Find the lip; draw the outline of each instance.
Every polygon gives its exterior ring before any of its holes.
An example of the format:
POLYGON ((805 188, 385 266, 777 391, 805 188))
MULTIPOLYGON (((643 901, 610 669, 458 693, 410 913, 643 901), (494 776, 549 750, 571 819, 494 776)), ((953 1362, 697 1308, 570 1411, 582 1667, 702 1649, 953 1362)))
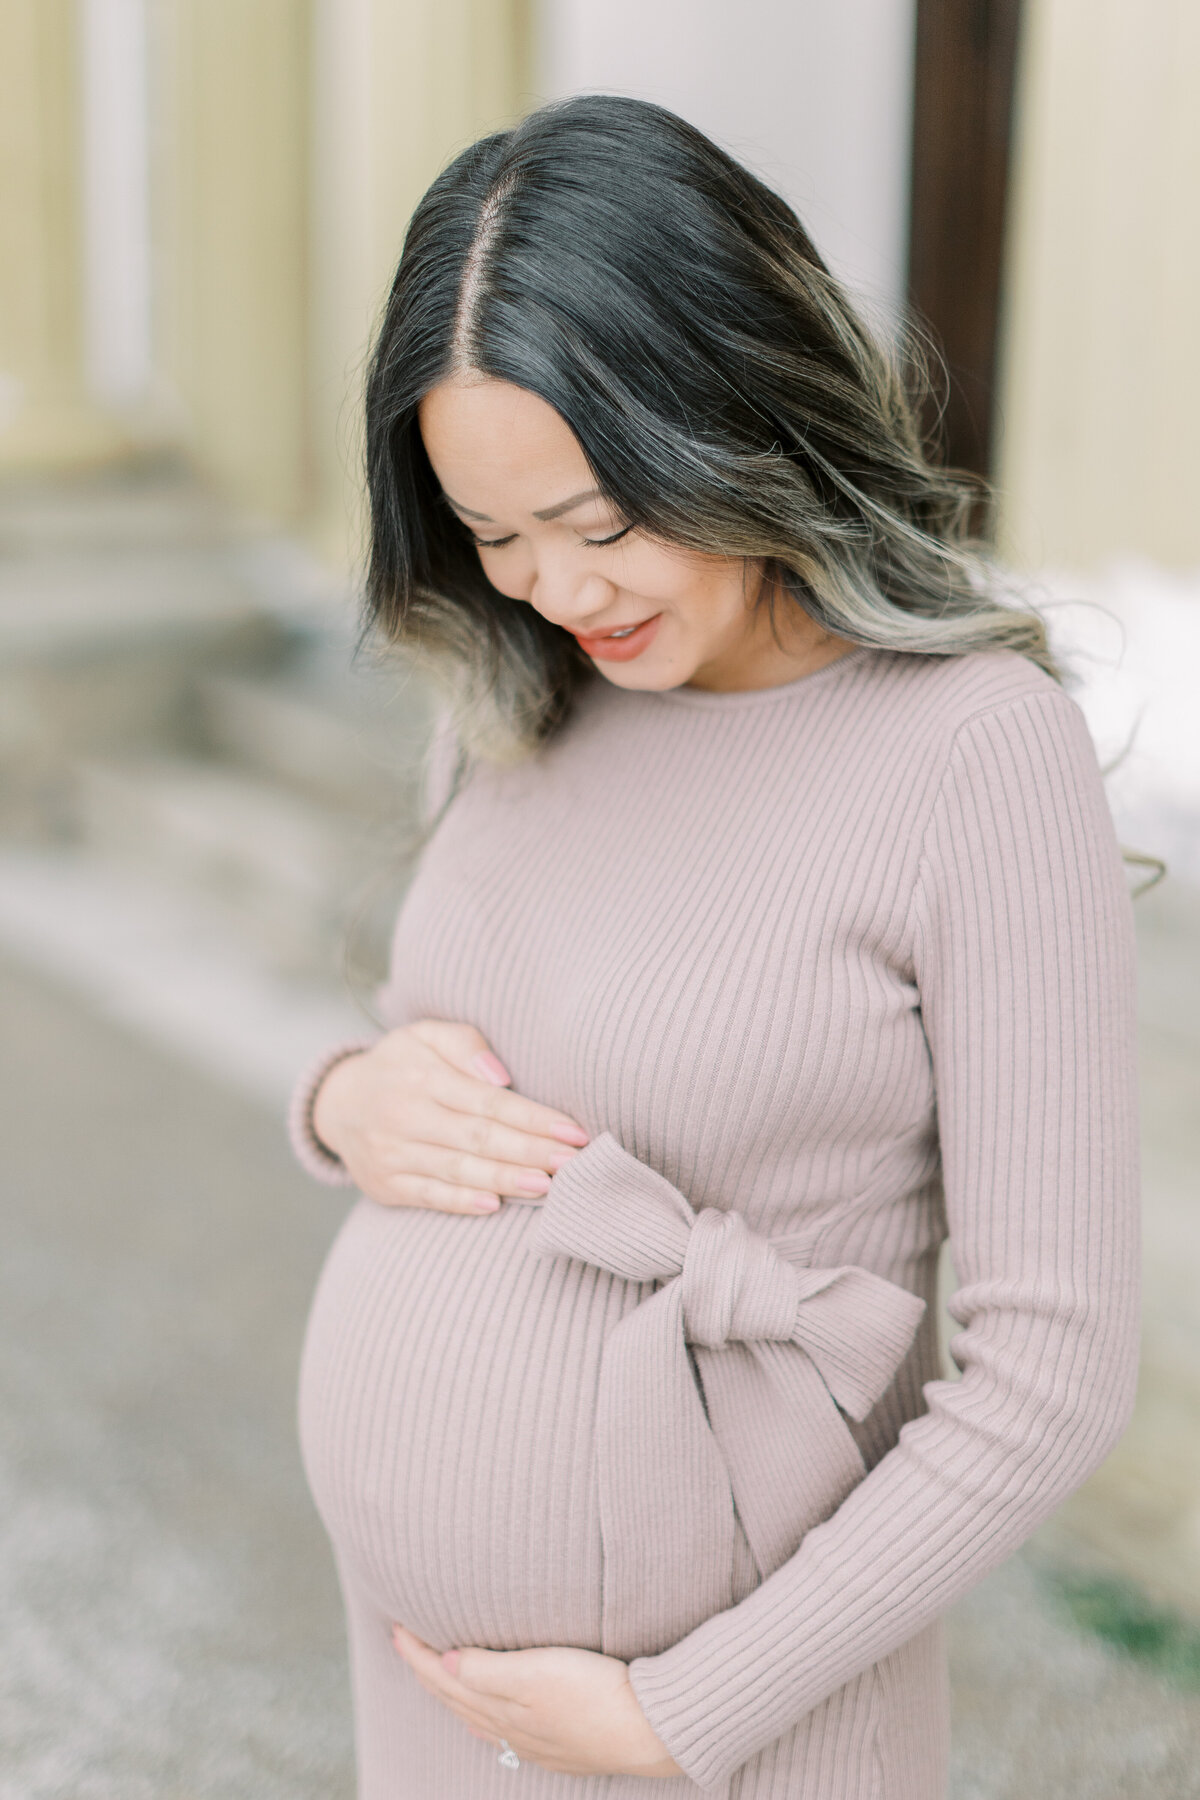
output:
POLYGON ((621 662, 633 659, 645 650, 657 634, 663 615, 659 613, 640 623, 628 637, 615 639, 608 634, 589 636, 579 633, 573 633, 581 647, 587 655, 597 660, 621 662))

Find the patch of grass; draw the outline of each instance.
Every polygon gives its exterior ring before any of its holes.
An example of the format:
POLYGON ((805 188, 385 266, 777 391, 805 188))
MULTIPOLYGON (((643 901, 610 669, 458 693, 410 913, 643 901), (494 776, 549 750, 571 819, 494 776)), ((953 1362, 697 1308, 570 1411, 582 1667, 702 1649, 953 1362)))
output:
POLYGON ((1133 1585, 1107 1577, 1058 1571, 1050 1577, 1052 1586, 1078 1628, 1133 1658, 1180 1687, 1200 1689, 1200 1627, 1167 1608, 1158 1607, 1133 1585))

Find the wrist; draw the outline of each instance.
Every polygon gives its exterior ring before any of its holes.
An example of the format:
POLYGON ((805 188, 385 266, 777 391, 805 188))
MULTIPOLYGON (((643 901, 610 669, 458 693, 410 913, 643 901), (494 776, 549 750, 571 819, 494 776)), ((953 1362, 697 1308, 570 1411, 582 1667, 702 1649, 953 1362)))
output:
POLYGON ((663 1778, 681 1774, 682 1770, 652 1727, 643 1710, 627 1673, 624 1681, 623 1698, 629 1721, 627 1732, 628 1757, 625 1766, 621 1772, 646 1778, 663 1778))
POLYGON ((331 1157, 341 1160, 340 1135, 341 1109, 347 1086, 347 1077, 352 1077, 355 1063, 366 1053, 360 1048, 341 1055, 325 1071, 313 1091, 309 1114, 312 1132, 318 1146, 331 1157))
MULTIPOLYGON (((318 1131, 315 1114, 316 1103, 328 1078, 340 1064, 371 1049, 372 1043, 365 1041, 339 1044, 325 1053, 301 1075, 294 1089, 288 1113, 288 1133, 294 1154, 307 1173, 327 1185, 346 1186, 351 1185, 351 1178, 335 1147, 318 1131)), ((322 1112, 325 1130, 337 1130, 329 1124, 327 1106, 322 1112)))

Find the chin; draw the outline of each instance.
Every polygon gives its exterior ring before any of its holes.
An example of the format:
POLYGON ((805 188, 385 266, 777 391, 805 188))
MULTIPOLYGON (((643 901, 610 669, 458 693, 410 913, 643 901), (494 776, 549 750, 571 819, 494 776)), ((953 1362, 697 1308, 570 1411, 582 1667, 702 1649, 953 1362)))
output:
POLYGON ((649 667, 643 668, 636 664, 610 665, 597 661, 594 665, 599 673, 614 685, 632 690, 656 692, 666 691, 684 684, 690 679, 689 673, 676 670, 655 670, 649 667))

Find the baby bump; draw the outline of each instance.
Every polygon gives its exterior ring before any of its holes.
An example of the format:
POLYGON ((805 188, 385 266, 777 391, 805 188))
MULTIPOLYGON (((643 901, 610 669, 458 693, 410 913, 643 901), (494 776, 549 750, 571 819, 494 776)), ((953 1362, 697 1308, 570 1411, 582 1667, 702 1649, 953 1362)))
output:
POLYGON ((499 1649, 564 1641, 599 1648, 602 1562, 594 1461, 594 1418, 604 1340, 643 1291, 583 1263, 538 1254, 531 1240, 538 1209, 513 1203, 482 1219, 378 1206, 363 1199, 352 1209, 326 1260, 309 1317, 300 1378, 300 1435, 306 1470, 318 1508, 343 1563, 387 1611, 437 1646, 476 1641, 499 1649))

